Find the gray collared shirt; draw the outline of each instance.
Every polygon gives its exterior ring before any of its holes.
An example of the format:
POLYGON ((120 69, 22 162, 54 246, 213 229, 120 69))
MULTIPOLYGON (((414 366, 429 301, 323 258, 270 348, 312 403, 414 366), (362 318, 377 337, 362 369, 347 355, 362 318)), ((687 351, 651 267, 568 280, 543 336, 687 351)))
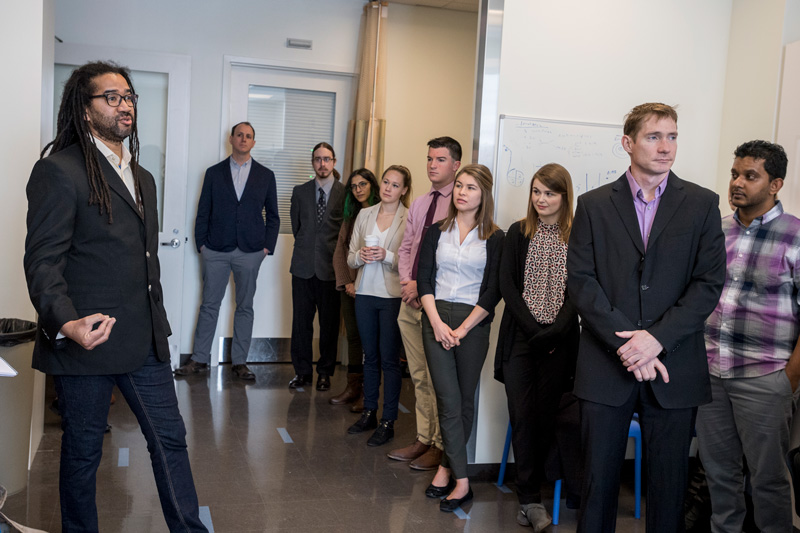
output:
POLYGON ((235 161, 233 157, 230 157, 230 166, 234 187, 237 195, 237 199, 241 200, 241 197, 247 182, 252 164, 252 157, 247 160, 244 164, 240 165, 235 161))

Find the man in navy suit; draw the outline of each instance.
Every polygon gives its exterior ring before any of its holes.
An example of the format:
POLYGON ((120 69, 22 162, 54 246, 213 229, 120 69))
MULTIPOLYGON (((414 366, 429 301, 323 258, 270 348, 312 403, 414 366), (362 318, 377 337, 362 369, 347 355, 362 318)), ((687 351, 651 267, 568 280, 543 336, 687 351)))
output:
POLYGON ((274 252, 280 223, 278 214, 276 185, 274 173, 251 158, 250 153, 255 143, 255 130, 249 122, 242 122, 233 126, 229 140, 233 155, 207 170, 198 206, 195 227, 195 242, 203 262, 203 296, 194 337, 193 354, 188 363, 175 370, 176 375, 183 376, 207 370, 210 360, 210 353, 221 304, 231 272, 233 271, 236 295, 233 340, 231 353, 233 374, 243 380, 254 380, 255 376, 246 364, 251 341, 254 315, 253 303, 259 269, 264 257, 274 252))
POLYGON ((343 216, 344 187, 335 176, 334 169, 336 158, 332 146, 324 141, 316 145, 312 152, 312 162, 315 174, 314 178, 293 188, 290 210, 291 225, 295 240, 291 263, 293 314, 291 346, 291 355, 296 374, 289 384, 289 388, 299 388, 311 383, 312 373, 312 345, 314 316, 318 311, 320 328, 317 390, 326 391, 330 389, 330 377, 334 371, 336 361, 340 315, 340 297, 336 288, 333 257, 343 216))
POLYGON ((579 196, 568 248, 568 290, 583 320, 574 392, 580 398, 584 473, 578 532, 609 532, 615 529, 621 465, 624 459, 632 413, 638 412, 647 459, 647 532, 675 533, 684 530, 683 505, 688 473, 687 458, 697 406, 711 401, 711 395, 703 332, 704 322, 718 302, 725 276, 726 261, 717 194, 680 178, 670 171, 677 151, 677 112, 667 104, 651 103, 635 107, 626 117, 621 145, 630 156, 630 167, 619 180, 579 196))

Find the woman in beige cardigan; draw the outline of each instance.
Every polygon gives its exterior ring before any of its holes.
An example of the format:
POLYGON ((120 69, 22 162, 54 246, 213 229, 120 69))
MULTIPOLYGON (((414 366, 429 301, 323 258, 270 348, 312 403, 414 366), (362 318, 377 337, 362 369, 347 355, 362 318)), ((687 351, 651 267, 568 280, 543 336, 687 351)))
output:
POLYGON ((411 192, 411 175, 406 167, 395 165, 385 171, 379 183, 381 203, 362 209, 356 220, 348 252, 348 265, 358 271, 355 283, 355 314, 364 353, 364 410, 359 420, 348 429, 348 433, 353 434, 375 429, 367 444, 372 447, 388 443, 394 436, 393 424, 397 418, 401 380, 399 356, 400 334, 397 319, 401 302, 397 252, 403 238, 407 216, 407 205, 411 192), (377 412, 381 370, 384 378, 384 402, 382 416, 378 425, 377 412))

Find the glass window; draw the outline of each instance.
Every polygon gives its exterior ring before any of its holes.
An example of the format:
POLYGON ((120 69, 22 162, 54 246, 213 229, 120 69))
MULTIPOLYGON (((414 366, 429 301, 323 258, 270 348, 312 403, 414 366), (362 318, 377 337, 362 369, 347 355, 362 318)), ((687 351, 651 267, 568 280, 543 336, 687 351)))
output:
POLYGON ((247 120, 253 125, 256 132, 256 144, 251 153, 252 157, 272 170, 276 175, 279 214, 281 219, 280 233, 291 234, 291 224, 289 215, 291 195, 294 187, 312 178, 311 151, 316 144, 323 141, 333 144, 336 96, 335 92, 327 92, 271 87, 249 84, 247 120))

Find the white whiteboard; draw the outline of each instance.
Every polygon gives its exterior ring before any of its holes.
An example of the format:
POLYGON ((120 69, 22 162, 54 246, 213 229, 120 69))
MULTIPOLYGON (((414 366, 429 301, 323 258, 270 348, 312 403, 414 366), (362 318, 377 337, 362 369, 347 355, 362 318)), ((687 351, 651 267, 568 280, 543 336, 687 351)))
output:
POLYGON ((629 166, 629 156, 621 146, 622 125, 613 125, 560 121, 500 115, 498 146, 494 177, 495 221, 501 228, 506 229, 514 222, 526 216, 531 179, 536 170, 549 163, 558 163, 568 170, 572 178, 575 197, 587 191, 617 180, 629 166))

